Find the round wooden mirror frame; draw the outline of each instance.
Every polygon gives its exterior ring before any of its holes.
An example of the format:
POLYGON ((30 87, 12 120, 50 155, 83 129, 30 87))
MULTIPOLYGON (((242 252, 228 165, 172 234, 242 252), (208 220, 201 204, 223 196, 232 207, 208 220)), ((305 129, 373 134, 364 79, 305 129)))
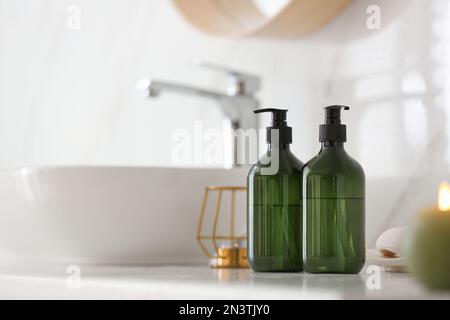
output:
POLYGON ((304 36, 319 29, 328 23, 342 11, 352 0, 290 0, 275 14, 271 17, 265 16, 252 0, 172 0, 176 7, 187 20, 198 29, 213 35, 231 37, 255 36, 260 37, 297 37, 304 36))

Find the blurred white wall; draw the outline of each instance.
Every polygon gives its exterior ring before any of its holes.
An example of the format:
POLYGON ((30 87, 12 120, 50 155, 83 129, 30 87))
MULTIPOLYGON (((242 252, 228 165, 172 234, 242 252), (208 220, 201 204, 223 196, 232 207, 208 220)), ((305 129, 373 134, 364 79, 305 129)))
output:
POLYGON ((218 107, 210 101, 166 94, 155 100, 146 100, 135 89, 136 80, 146 75, 221 90, 226 87, 222 74, 197 69, 190 64, 193 59, 200 58, 258 74, 263 77, 263 88, 259 95, 263 105, 289 108, 289 120, 294 129, 294 151, 304 162, 318 152, 318 126, 322 119, 322 107, 331 103, 349 104, 352 108, 344 117, 348 127, 348 151, 364 165, 368 179, 368 224, 376 230, 388 225, 403 224, 407 215, 425 203, 433 201, 438 181, 448 178, 448 165, 450 161, 449 50, 448 2, 444 0, 357 0, 326 28, 306 38, 289 40, 261 39, 228 39, 212 37, 199 32, 186 23, 168 0, 0 0, 0 166, 86 164, 171 166, 172 134, 175 129, 184 128, 192 131, 194 121, 201 120, 205 128, 222 128, 223 117, 218 107), (375 4, 381 8, 381 29, 369 30, 366 25, 368 6, 375 4), (67 28, 68 8, 74 5, 81 10, 80 29, 67 28))

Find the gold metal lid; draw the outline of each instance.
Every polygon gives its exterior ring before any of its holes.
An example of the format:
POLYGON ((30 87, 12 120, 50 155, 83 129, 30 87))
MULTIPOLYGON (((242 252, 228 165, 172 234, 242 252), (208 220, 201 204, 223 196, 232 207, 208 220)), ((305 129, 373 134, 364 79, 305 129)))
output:
POLYGON ((238 246, 233 247, 223 247, 218 249, 217 256, 214 260, 214 262, 212 265, 213 268, 248 268, 247 253, 247 248, 242 248, 238 246))

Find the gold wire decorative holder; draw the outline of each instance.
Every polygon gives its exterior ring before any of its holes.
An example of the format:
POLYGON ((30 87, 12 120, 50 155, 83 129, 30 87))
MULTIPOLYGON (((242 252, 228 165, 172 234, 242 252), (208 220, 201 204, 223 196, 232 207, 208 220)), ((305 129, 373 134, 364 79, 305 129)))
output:
POLYGON ((216 268, 248 268, 247 253, 247 248, 242 247, 239 245, 239 241, 246 240, 247 236, 238 236, 235 231, 236 205, 236 192, 246 192, 248 188, 237 186, 207 186, 205 190, 200 212, 200 216, 198 221, 196 235, 197 240, 202 250, 209 259, 215 259, 215 263, 210 266, 216 268), (229 235, 223 235, 217 234, 217 230, 223 193, 228 191, 231 192, 231 201, 229 226, 229 235), (209 195, 210 191, 217 191, 218 194, 215 206, 211 233, 205 236, 202 232, 209 195), (233 246, 225 247, 219 247, 218 241, 223 241, 228 239, 232 242, 237 242, 233 246), (211 254, 204 242, 206 240, 211 241, 215 254, 211 254))

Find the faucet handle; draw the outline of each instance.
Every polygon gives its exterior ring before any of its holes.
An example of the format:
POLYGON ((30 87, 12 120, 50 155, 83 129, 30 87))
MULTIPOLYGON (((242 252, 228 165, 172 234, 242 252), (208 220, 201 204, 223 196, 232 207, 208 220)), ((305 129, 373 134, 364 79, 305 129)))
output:
POLYGON ((250 74, 230 69, 224 66, 219 65, 211 63, 199 59, 194 61, 194 66, 205 68, 222 72, 226 74, 228 78, 227 94, 231 96, 242 95, 251 95, 257 92, 260 88, 260 84, 261 82, 260 77, 250 74))

